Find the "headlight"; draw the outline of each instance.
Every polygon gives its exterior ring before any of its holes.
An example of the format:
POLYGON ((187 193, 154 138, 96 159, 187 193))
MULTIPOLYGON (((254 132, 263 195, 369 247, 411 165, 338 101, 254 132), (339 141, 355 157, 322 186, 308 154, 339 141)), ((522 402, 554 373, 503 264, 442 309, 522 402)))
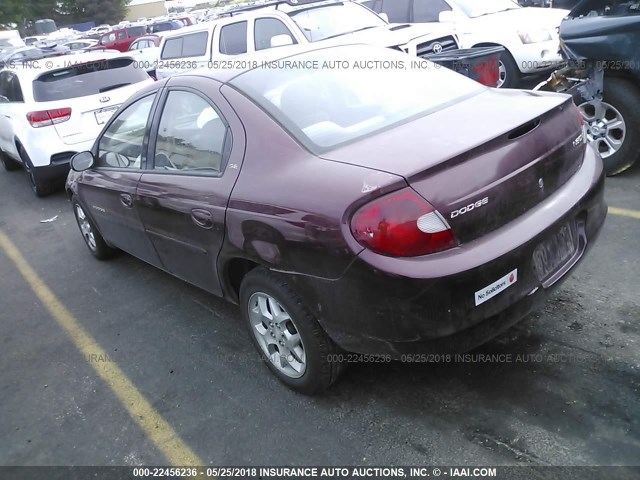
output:
POLYGON ((549 31, 544 29, 539 30, 527 31, 519 31, 518 34, 521 40, 524 44, 528 44, 537 43, 553 40, 549 31))

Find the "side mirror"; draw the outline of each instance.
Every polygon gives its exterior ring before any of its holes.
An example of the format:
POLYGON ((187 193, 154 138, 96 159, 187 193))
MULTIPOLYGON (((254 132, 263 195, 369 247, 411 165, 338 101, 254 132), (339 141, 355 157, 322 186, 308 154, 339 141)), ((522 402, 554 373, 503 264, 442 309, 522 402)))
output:
POLYGON ((378 14, 380 18, 386 22, 387 23, 389 23, 389 18, 387 14, 383 12, 382 12, 378 14))
POLYGON ((439 13, 439 17, 438 19, 440 23, 455 23, 456 19, 454 12, 449 10, 450 11, 443 11, 439 13))
POLYGON ((71 169, 77 172, 81 172, 86 170, 90 168, 94 165, 95 160, 93 154, 89 151, 85 151, 74 154, 71 159, 70 162, 71 169))
POLYGON ((293 45, 293 41, 290 35, 284 34, 280 34, 282 35, 276 35, 270 38, 270 46, 271 48, 289 45, 293 45))

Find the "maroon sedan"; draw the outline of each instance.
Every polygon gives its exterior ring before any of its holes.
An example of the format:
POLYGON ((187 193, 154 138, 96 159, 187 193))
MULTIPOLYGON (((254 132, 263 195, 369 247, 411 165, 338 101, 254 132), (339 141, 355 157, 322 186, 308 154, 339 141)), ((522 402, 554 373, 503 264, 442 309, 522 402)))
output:
POLYGON ((569 96, 539 92, 490 89, 445 68, 410 69, 410 58, 402 53, 365 45, 325 48, 281 47, 249 57, 253 68, 242 70, 198 71, 169 78, 136 94, 112 117, 90 151, 74 156, 67 186, 81 232, 91 252, 101 260, 119 248, 190 283, 239 305, 250 335, 271 370, 290 387, 305 393, 319 392, 335 381, 347 358, 345 352, 372 355, 371 359, 405 359, 413 353, 469 350, 517 322, 566 277, 593 243, 605 218, 602 159, 586 143, 581 117, 569 96))

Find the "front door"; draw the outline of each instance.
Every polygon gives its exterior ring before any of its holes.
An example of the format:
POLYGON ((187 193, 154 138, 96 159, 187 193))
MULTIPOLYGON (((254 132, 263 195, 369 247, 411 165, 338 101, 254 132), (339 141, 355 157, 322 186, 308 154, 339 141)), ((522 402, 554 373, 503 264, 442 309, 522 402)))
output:
POLYGON ((136 101, 119 112, 101 136, 96 148, 96 167, 84 172, 78 186, 79 199, 85 210, 93 219, 100 233, 108 243, 125 251, 153 265, 160 266, 159 258, 145 232, 134 202, 137 187, 145 165, 149 118, 156 95, 151 94, 136 101))
POLYGON ((143 174, 137 189, 137 207, 146 230, 166 270, 182 279, 218 295, 222 294, 217 268, 217 259, 225 235, 225 213, 229 197, 241 165, 244 149, 244 132, 239 120, 219 92, 220 84, 214 80, 201 77, 186 79, 174 77, 169 83, 154 123, 157 127, 152 130, 148 169, 143 174))

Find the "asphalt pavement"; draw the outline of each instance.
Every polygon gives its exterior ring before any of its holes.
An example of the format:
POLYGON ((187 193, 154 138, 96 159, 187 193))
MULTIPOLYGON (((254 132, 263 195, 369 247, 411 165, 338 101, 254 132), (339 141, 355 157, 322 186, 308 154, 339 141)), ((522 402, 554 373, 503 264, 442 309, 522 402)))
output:
POLYGON ((310 398, 289 391, 257 360, 237 308, 123 253, 104 263, 94 259, 85 247, 64 192, 40 200, 31 193, 25 172, 0 172, 0 228, 35 274, 30 278, 5 248, 0 248, 0 465, 167 465, 170 449, 190 449, 203 463, 215 465, 478 465, 637 465, 640 461, 640 217, 640 166, 607 182, 606 196, 609 206, 624 209, 608 217, 596 246, 553 298, 543 308, 472 354, 466 361, 351 365, 338 383, 323 396, 310 398), (149 426, 142 411, 166 420, 149 426), (149 403, 127 394, 133 388, 149 403), (97 347, 103 355, 86 355, 97 347))

